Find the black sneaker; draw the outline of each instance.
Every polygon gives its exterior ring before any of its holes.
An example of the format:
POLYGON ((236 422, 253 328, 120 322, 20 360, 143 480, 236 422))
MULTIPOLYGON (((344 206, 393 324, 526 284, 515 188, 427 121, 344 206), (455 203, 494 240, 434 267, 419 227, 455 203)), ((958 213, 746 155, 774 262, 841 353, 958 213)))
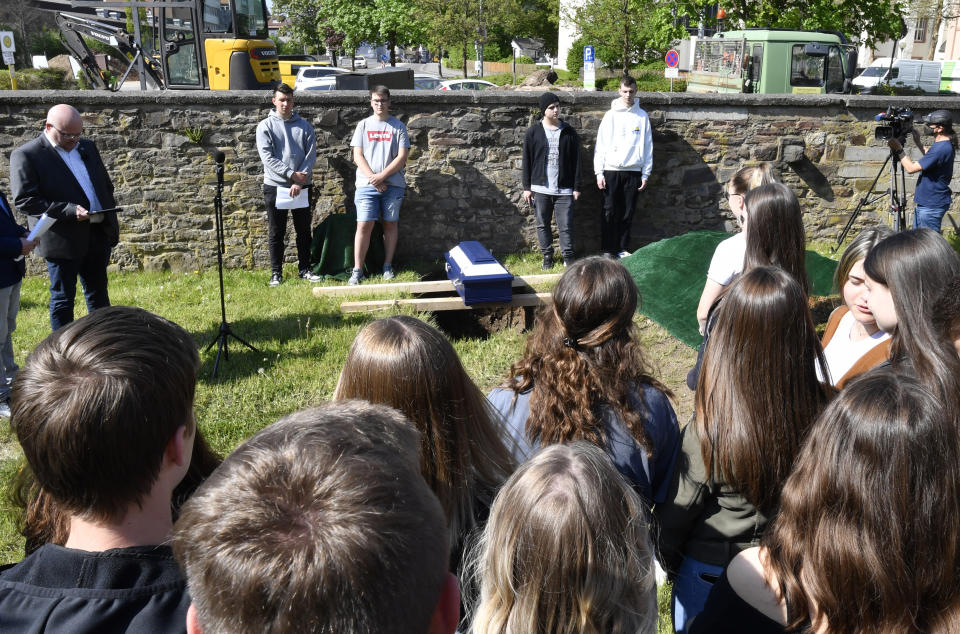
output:
POLYGON ((271 276, 268 286, 272 287, 276 287, 280 285, 282 281, 282 277, 281 273, 274 272, 271 276))
POLYGON ((551 270, 554 265, 553 254, 543 255, 543 259, 542 268, 544 270, 551 270))
POLYGON ((322 278, 320 276, 316 275, 309 270, 304 270, 299 272, 299 278, 305 280, 309 282, 316 282, 321 281, 322 278))

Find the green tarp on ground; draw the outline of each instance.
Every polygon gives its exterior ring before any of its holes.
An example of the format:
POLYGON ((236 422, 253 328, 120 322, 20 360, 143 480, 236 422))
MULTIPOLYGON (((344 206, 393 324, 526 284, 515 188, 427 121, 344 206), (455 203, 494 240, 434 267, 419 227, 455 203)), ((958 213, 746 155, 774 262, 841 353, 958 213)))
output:
MULTIPOLYGON (((716 246, 731 234, 713 231, 696 231, 647 245, 621 261, 627 267, 635 281, 642 297, 641 312, 690 347, 696 347, 701 341, 696 318, 696 311, 711 259, 716 246)), ((832 293, 832 280, 837 262, 808 250, 806 254, 806 267, 814 295, 827 295, 832 293)))

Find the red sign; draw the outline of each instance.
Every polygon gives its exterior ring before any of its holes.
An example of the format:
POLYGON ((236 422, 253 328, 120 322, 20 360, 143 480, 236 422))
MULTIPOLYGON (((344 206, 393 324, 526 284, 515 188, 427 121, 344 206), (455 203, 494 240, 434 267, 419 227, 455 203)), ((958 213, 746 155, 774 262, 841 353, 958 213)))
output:
POLYGON ((679 63, 679 53, 675 50, 669 50, 665 56, 665 63, 668 68, 676 68, 679 63))

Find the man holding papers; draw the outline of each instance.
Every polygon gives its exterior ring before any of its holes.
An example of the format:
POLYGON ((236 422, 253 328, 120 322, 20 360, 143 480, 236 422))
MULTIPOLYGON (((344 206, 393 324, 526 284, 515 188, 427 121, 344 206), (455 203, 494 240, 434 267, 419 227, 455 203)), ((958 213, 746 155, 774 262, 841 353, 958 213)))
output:
POLYGON ((15 206, 28 217, 32 228, 44 213, 56 221, 38 242, 37 253, 46 259, 50 283, 50 322, 53 331, 73 321, 77 277, 81 280, 88 311, 109 306, 107 270, 111 249, 119 240, 119 227, 115 210, 114 187, 93 141, 83 138, 83 120, 76 109, 66 104, 57 104, 48 111, 43 134, 14 150, 10 158, 10 178, 15 206))
POLYGON ((276 109, 258 124, 256 135, 257 148, 264 168, 264 183, 263 188, 268 224, 268 240, 272 273, 268 286, 275 287, 281 283, 288 209, 292 211, 297 250, 299 277, 313 282, 321 279, 310 271, 309 256, 311 239, 312 207, 308 198, 314 164, 316 159, 316 139, 313 127, 293 111, 294 101, 293 90, 285 84, 279 84, 274 91, 271 99, 276 109))

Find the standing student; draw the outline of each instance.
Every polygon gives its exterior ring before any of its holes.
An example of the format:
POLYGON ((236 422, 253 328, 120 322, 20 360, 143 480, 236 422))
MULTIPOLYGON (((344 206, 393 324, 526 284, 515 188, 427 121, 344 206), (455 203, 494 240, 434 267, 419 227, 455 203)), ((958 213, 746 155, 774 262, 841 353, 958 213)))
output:
POLYGON ((12 333, 16 327, 16 318, 19 308, 20 289, 25 270, 24 256, 34 249, 37 243, 26 240, 27 230, 16 223, 10 204, 4 194, 0 191, 0 418, 10 418, 9 397, 11 386, 18 367, 15 362, 12 341, 12 333))
MULTIPOLYGON (((276 109, 257 125, 256 136, 257 147, 264 169, 264 180, 263 191, 268 223, 268 240, 271 264, 271 277, 268 286, 275 287, 282 283, 282 271, 288 210, 276 208, 278 188, 287 189, 292 199, 311 187, 312 172, 316 158, 316 141, 313 127, 293 111, 294 101, 293 90, 285 84, 279 84, 273 92, 272 101, 276 109)), ((317 281, 321 278, 310 271, 311 207, 307 200, 305 205, 291 210, 295 230, 299 277, 309 281, 317 281)))
POLYGON ((358 123, 351 142, 354 160, 357 165, 355 203, 357 214, 357 227, 354 243, 354 267, 348 284, 355 285, 364 280, 363 266, 374 224, 377 220, 381 220, 384 237, 385 259, 382 274, 384 280, 391 280, 394 276, 392 261, 398 241, 398 220, 406 186, 403 169, 411 149, 406 126, 390 113, 391 98, 389 90, 383 86, 375 86, 370 93, 370 104, 374 114, 358 123))
POLYGON ((604 255, 624 257, 628 256, 632 218, 635 211, 638 192, 645 189, 653 167, 653 144, 652 131, 648 116, 636 100, 637 88, 636 79, 624 74, 620 82, 618 99, 613 100, 611 108, 604 116, 598 129, 594 157, 594 167, 598 188, 604 192, 604 208, 601 217, 601 247, 604 255))
POLYGON ((78 111, 69 104, 57 104, 48 111, 43 134, 14 150, 10 158, 10 178, 15 204, 20 211, 29 216, 32 227, 44 213, 57 221, 38 242, 37 251, 46 261, 50 284, 50 323, 53 331, 73 321, 77 278, 81 281, 88 311, 110 306, 107 271, 111 249, 119 240, 119 227, 115 211, 101 211, 115 208, 114 187, 94 142, 82 138, 84 123, 78 111))
POLYGON ((926 227, 940 232, 942 219, 951 203, 950 183, 953 175, 953 165, 955 152, 958 145, 957 135, 953 132, 951 113, 947 110, 937 110, 923 117, 924 122, 934 135, 934 143, 928 147, 924 146, 916 129, 911 129, 914 142, 923 155, 919 161, 915 161, 905 154, 901 143, 895 139, 889 139, 888 144, 897 154, 897 158, 908 174, 920 172, 914 195, 915 210, 913 228, 926 227))
POLYGON ((538 244, 543 258, 542 268, 549 271, 554 265, 553 241, 550 226, 552 216, 556 217, 559 242, 564 266, 568 266, 573 263, 575 256, 571 231, 573 204, 580 196, 580 141, 575 129, 559 118, 560 100, 556 94, 548 92, 540 96, 539 102, 542 120, 528 128, 525 135, 522 157, 522 195, 525 202, 535 207, 538 244))

